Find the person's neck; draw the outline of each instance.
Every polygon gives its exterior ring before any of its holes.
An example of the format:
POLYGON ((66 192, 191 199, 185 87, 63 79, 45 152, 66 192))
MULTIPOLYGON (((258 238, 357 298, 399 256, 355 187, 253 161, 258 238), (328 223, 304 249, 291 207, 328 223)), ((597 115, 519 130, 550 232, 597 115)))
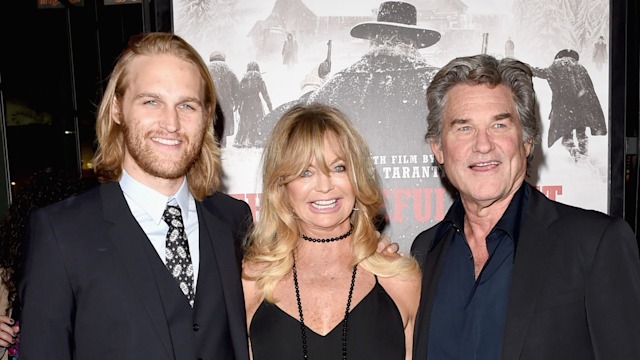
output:
POLYGON ((125 166, 124 168, 131 177, 140 183, 164 195, 169 196, 176 194, 180 188, 184 180, 185 176, 175 179, 167 179, 151 175, 139 168, 133 168, 125 166))
POLYGON ((489 204, 482 204, 475 202, 462 200, 465 211, 465 216, 464 220, 465 232, 469 231, 474 234, 479 235, 485 235, 489 233, 502 217, 514 196, 514 192, 507 197, 493 202, 489 204))
POLYGON ((319 276, 323 275, 340 273, 342 271, 350 271, 352 267, 353 255, 351 248, 351 243, 344 240, 340 242, 328 244, 310 243, 301 239, 295 251, 295 256, 298 266, 301 271, 309 271, 319 276))

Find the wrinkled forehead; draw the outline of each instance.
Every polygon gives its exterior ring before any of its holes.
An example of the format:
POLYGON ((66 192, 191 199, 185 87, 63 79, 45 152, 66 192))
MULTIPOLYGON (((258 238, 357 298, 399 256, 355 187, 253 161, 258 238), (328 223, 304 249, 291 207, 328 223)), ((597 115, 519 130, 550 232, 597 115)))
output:
POLYGON ((506 114, 510 114, 514 120, 518 120, 518 115, 514 96, 510 89, 506 86, 502 84, 495 86, 491 86, 482 84, 478 85, 458 84, 451 88, 445 95, 444 110, 444 116, 445 120, 453 118, 471 118, 485 113, 506 114))

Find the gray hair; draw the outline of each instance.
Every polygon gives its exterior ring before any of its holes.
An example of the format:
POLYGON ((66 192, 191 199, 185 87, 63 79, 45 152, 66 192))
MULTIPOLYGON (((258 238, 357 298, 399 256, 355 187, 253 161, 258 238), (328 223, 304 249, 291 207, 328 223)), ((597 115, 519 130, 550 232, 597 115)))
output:
MULTIPOLYGON (((444 110, 447 99, 447 93, 457 84, 476 85, 486 85, 492 88, 501 84, 505 85, 511 90, 516 109, 522 128, 524 141, 529 142, 533 145, 540 143, 540 127, 535 115, 535 92, 533 88, 531 69, 525 64, 515 59, 505 58, 499 61, 491 56, 482 54, 473 56, 455 58, 438 71, 427 89, 426 99, 429 112, 427 117, 428 129, 425 138, 427 142, 431 141, 440 144, 442 133, 442 123, 444 110)), ((527 160, 531 160, 533 150, 527 160)))

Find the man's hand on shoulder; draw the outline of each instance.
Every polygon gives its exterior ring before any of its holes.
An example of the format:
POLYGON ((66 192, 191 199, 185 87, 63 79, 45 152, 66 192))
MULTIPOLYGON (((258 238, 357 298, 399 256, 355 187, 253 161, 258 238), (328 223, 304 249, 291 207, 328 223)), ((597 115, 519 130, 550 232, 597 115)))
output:
POLYGON ((377 231, 379 241, 377 247, 377 252, 382 254, 390 259, 394 259, 403 255, 399 251, 399 243, 392 243, 390 237, 387 236, 378 232, 377 231))

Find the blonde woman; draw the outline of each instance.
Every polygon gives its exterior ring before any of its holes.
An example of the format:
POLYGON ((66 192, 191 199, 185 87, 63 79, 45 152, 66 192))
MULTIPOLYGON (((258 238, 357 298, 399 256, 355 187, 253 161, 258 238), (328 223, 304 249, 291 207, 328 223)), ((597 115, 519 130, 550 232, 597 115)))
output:
POLYGON ((263 193, 260 217, 251 233, 243 266, 243 283, 250 341, 254 360, 269 359, 410 359, 413 325, 418 304, 421 278, 419 267, 413 259, 400 256, 389 257, 376 251, 379 237, 375 227, 383 206, 382 195, 365 141, 343 114, 328 105, 296 105, 285 113, 272 130, 263 155, 263 193))

